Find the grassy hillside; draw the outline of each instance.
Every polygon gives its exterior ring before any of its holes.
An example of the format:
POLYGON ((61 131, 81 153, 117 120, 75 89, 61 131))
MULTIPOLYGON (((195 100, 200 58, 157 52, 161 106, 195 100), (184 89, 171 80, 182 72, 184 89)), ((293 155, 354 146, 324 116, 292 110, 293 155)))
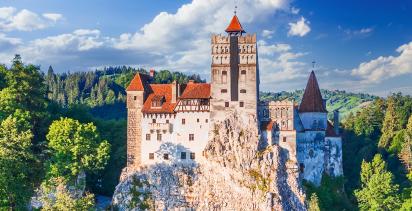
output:
MULTIPOLYGON (((336 90, 330 91, 332 90, 323 90, 322 88, 321 92, 324 99, 326 99, 327 109, 329 112, 334 110, 339 109, 342 118, 346 117, 350 112, 356 113, 359 109, 365 106, 378 97, 372 95, 361 93, 352 93, 344 91, 336 90)), ((264 101, 279 100, 287 99, 296 101, 296 102, 300 103, 304 92, 304 90, 298 90, 291 92, 284 92, 286 91, 276 93, 270 92, 260 92, 260 99, 264 101)))

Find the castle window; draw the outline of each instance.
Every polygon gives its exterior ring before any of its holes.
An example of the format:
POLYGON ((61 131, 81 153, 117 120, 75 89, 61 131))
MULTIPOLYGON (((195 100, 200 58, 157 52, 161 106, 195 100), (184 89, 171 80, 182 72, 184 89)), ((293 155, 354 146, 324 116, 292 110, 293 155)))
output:
POLYGON ((190 153, 190 159, 194 160, 195 158, 195 153, 190 153))
POLYGON ((154 96, 152 99, 152 101, 151 106, 157 108, 163 107, 162 106, 165 100, 164 96, 154 96))
POLYGON ((159 133, 157 135, 157 140, 160 141, 162 140, 162 135, 163 134, 159 133))
POLYGON ((149 141, 151 140, 151 134, 146 134, 146 140, 149 141))
POLYGON ((154 153, 149 153, 149 159, 152 160, 154 159, 154 153))
POLYGON ((205 123, 208 123, 208 119, 205 119, 205 123))
POLYGON ((240 81, 242 82, 246 82, 246 70, 242 70, 241 72, 240 81))
POLYGON ((181 159, 186 159, 186 152, 181 152, 181 159))
POLYGON ((287 138, 288 137, 283 137, 283 142, 286 142, 287 138))
POLYGON ((300 173, 303 173, 304 171, 305 165, 302 163, 300 163, 299 167, 300 173))
POLYGON ((214 82, 218 82, 219 76, 219 70, 215 69, 213 71, 213 80, 214 82))
POLYGON ((221 93, 227 93, 227 89, 221 89, 221 93))
POLYGON ((169 160, 169 154, 165 153, 163 156, 164 161, 165 160, 169 160))
POLYGON ((185 125, 185 119, 182 119, 182 125, 185 125))
POLYGON ((225 102, 225 107, 229 107, 229 102, 225 102))
POLYGON ((244 102, 242 101, 240 101, 239 104, 240 107, 244 107, 244 102))
POLYGON ((246 93, 246 89, 242 89, 241 88, 240 93, 246 93))
POLYGON ((197 120, 198 124, 200 121, 199 117, 197 120))
POLYGON ((194 134, 189 134, 189 141, 194 141, 194 134))
POLYGON ((222 71, 222 78, 221 79, 223 84, 226 84, 227 82, 227 71, 222 71))
POLYGON ((156 123, 156 119, 152 119, 152 123, 156 123))
POLYGON ((166 123, 169 123, 169 120, 166 120, 166 123))
POLYGON ((137 96, 134 96, 134 100, 136 101, 137 100, 137 96))

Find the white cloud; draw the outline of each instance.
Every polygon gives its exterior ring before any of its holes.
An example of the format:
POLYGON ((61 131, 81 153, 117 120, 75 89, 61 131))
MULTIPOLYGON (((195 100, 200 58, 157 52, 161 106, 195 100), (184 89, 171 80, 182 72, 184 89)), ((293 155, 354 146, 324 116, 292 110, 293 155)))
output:
POLYGON ((341 26, 338 26, 338 29, 344 32, 346 39, 359 38, 364 38, 369 36, 373 33, 374 29, 373 27, 367 27, 355 30, 356 29, 345 29, 341 26))
POLYGON ((57 21, 62 19, 63 17, 63 15, 62 14, 54 13, 44 13, 43 16, 44 17, 55 22, 57 22, 57 21))
POLYGON ((311 30, 310 26, 309 25, 310 23, 303 17, 301 17, 301 19, 295 23, 289 23, 290 28, 288 34, 288 35, 293 36, 298 36, 302 37, 309 33, 311 30))
POLYGON ((263 30, 262 32, 262 36, 265 38, 269 38, 269 39, 273 37, 274 31, 272 30, 263 30))
POLYGON ((300 10, 299 8, 291 7, 291 13, 293 14, 297 14, 301 11, 300 10))
POLYGON ((21 10, 17 12, 17 9, 12 7, 0 7, 0 31, 30 31, 34 30, 43 29, 53 25, 54 23, 62 18, 62 14, 50 13, 46 13, 42 15, 39 15, 33 12, 26 9, 21 10))
POLYGON ((356 68, 352 70, 352 75, 360 77, 364 83, 377 83, 384 80, 409 73, 412 73, 412 42, 400 46, 396 51, 400 54, 396 56, 381 56, 377 58, 367 62, 362 63, 356 68))

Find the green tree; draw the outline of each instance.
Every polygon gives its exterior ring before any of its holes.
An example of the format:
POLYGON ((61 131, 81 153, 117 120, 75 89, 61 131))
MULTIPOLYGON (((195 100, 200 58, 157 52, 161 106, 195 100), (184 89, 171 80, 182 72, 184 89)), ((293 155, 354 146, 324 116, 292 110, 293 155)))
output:
POLYGON ((308 206, 308 211, 320 211, 319 202, 319 200, 316 194, 317 193, 313 193, 310 198, 308 206))
POLYGON ((31 194, 32 190, 31 178, 30 178, 32 166, 34 162, 34 157, 31 149, 31 142, 33 135, 29 128, 29 123, 22 118, 18 118, 29 115, 19 112, 21 111, 16 111, 16 117, 10 116, 3 121, 0 126, 0 209, 24 209, 31 194))
POLYGON ((398 185, 393 184, 393 177, 392 173, 386 170, 386 164, 381 155, 377 153, 371 162, 366 162, 365 160, 362 164, 361 177, 361 189, 355 191, 355 196, 356 196, 361 210, 392 210, 400 208, 400 200, 398 194, 398 185))
POLYGON ((79 121, 68 118, 62 118, 53 122, 50 126, 48 134, 47 133, 48 146, 52 153, 48 174, 52 177, 63 177, 67 179, 71 179, 83 172, 91 172, 103 169, 109 159, 110 145, 107 141, 101 139, 96 127, 92 123, 84 124, 80 123, 79 121))
POLYGON ((42 184, 42 190, 43 194, 40 199, 42 206, 41 210, 48 211, 52 211, 56 210, 67 211, 77 210, 81 211, 90 210, 94 207, 95 203, 94 202, 94 195, 89 193, 83 194, 80 196, 75 196, 80 194, 77 194, 71 189, 69 189, 67 184, 63 178, 55 178, 49 183, 42 184), (50 197, 51 194, 54 197, 50 197))

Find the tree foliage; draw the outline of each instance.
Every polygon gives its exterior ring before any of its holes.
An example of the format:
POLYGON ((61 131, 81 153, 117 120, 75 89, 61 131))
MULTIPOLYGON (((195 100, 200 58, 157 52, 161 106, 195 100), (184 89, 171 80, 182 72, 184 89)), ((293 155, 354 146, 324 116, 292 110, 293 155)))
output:
POLYGON ((361 189, 355 191, 355 194, 359 203, 360 210, 391 210, 398 209, 400 205, 400 198, 398 194, 399 189, 398 185, 393 183, 393 177, 392 173, 387 171, 385 162, 380 154, 376 154, 371 163, 365 161, 362 163, 361 180, 361 189))
POLYGON ((68 118, 61 118, 61 119, 53 122, 50 127, 49 132, 46 137, 48 141, 48 146, 51 151, 51 159, 49 165, 49 175, 53 177, 58 177, 71 178, 77 176, 81 171, 91 172, 103 169, 109 159, 110 145, 107 141, 101 139, 96 127, 93 123, 83 124, 78 121, 68 118))

